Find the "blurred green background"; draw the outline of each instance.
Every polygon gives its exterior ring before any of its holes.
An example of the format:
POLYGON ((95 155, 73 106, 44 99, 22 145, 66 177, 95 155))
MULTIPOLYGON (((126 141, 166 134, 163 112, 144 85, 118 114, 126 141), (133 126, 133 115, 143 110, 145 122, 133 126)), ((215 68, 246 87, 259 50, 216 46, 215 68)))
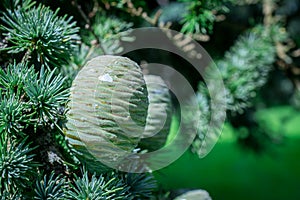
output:
POLYGON ((164 189, 195 188, 202 188, 208 191, 213 199, 229 199, 258 200, 271 199, 275 200, 284 199, 300 199, 300 163, 299 159, 300 153, 300 133, 299 129, 300 123, 300 112, 289 106, 281 106, 268 109, 263 109, 258 111, 255 116, 259 124, 269 131, 272 131, 282 137, 280 144, 269 148, 268 151, 261 153, 256 153, 248 149, 243 148, 236 142, 238 133, 233 129, 229 123, 225 124, 222 134, 218 142, 210 153, 205 158, 200 159, 189 151, 187 151, 176 161, 167 167, 155 172, 155 176, 164 189))

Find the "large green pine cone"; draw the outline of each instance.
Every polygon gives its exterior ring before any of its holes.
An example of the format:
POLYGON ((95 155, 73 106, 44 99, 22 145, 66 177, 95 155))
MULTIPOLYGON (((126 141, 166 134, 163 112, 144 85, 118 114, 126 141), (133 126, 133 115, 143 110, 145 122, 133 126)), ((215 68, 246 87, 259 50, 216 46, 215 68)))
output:
POLYGON ((153 75, 146 75, 144 76, 147 86, 149 103, 147 121, 145 131, 139 144, 139 147, 152 151, 157 150, 165 145, 167 138, 169 133, 172 115, 172 106, 170 93, 168 87, 161 77, 153 75))
POLYGON ((148 94, 143 75, 139 66, 128 58, 116 56, 100 56, 88 62, 78 74, 73 83, 71 89, 67 127, 66 136, 70 143, 81 154, 80 159, 87 164, 87 167, 93 171, 102 172, 109 169, 103 164, 109 163, 116 167, 122 159, 131 152, 136 147, 145 128, 148 106, 148 94))

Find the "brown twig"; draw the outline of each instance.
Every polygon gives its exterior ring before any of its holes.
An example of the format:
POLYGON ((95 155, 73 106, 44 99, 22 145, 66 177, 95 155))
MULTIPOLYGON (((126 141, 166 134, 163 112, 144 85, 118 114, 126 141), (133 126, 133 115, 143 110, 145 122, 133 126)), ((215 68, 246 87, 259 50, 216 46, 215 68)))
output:
POLYGON ((26 63, 27 60, 30 59, 30 50, 28 49, 25 53, 21 60, 22 63, 26 63))
POLYGON ((89 19, 90 18, 94 17, 99 10, 100 8, 99 4, 97 0, 94 0, 94 6, 92 10, 88 15, 89 19))
POLYGON ((91 32, 95 39, 95 44, 93 44, 91 45, 98 46, 102 50, 105 55, 106 53, 106 52, 102 45, 101 46, 101 42, 99 38, 93 29, 92 30, 91 22, 88 16, 83 12, 82 8, 77 2, 77 0, 74 0, 71 2, 73 6, 75 6, 80 14, 85 21, 86 23, 85 29, 86 28, 91 32))
POLYGON ((292 53, 292 56, 295 57, 300 57, 300 49, 296 49, 298 50, 294 50, 292 53))
POLYGON ((264 24, 266 27, 270 27, 273 23, 274 22, 273 17, 273 12, 275 8, 275 5, 272 0, 263 0, 263 8, 264 20, 264 24))
MULTIPOLYGON (((266 31, 270 32, 270 27, 279 20, 280 20, 280 17, 278 16, 273 16, 273 13, 276 7, 276 5, 274 2, 274 0, 264 0, 263 3, 263 4, 264 24, 266 28, 266 31)), ((292 48, 293 44, 289 44, 285 45, 281 42, 276 41, 275 46, 276 44, 276 48, 277 56, 287 64, 291 64, 292 62, 292 60, 291 57, 286 53, 292 48)))
MULTIPOLYGON (((158 22, 160 15, 161 17, 162 11, 160 8, 158 11, 157 11, 153 17, 154 18, 149 17, 149 15, 142 9, 144 8, 138 7, 138 8, 133 4, 131 0, 124 0, 123 3, 126 7, 125 11, 133 16, 141 17, 142 18, 149 23, 154 26, 158 26, 158 22)), ((114 2, 107 2, 105 1, 104 3, 106 8, 109 9, 111 8, 109 7, 116 7, 117 4, 114 2)))
POLYGON ((151 24, 151 25, 156 26, 157 26, 158 20, 162 12, 160 9, 156 12, 153 18, 149 17, 147 13, 143 11, 142 7, 136 8, 134 5, 131 0, 125 0, 127 7, 126 11, 131 14, 135 16, 139 16, 143 18, 143 19, 151 24))

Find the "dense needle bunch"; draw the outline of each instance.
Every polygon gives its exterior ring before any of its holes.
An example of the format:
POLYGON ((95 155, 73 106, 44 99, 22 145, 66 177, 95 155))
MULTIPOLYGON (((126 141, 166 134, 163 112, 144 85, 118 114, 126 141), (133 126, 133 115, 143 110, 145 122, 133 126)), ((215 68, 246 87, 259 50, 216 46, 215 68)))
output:
POLYGON ((185 13, 181 22, 183 25, 181 31, 181 32, 191 34, 207 34, 212 32, 214 23, 216 20, 216 13, 219 11, 228 11, 227 7, 223 5, 225 1, 223 0, 222 1, 218 0, 207 1, 207 0, 203 1, 193 0, 182 0, 180 1, 186 3, 186 4, 182 6, 187 6, 187 12, 185 13))
POLYGON ((35 191, 35 195, 34 199, 43 200, 41 199, 61 200, 65 199, 65 190, 67 190, 66 183, 65 179, 60 175, 57 176, 56 177, 54 172, 52 172, 49 176, 45 175, 44 175, 43 179, 38 179, 36 182, 36 186, 34 190, 35 191))
POLYGON ((22 130, 28 126, 30 121, 30 115, 26 113, 26 104, 20 101, 20 99, 13 94, 5 93, 8 94, 0 98, 1 102, 0 103, 0 132, 6 132, 10 134, 22 134, 22 130))
POLYGON ((67 102, 68 94, 68 90, 62 87, 64 83, 64 79, 61 75, 54 76, 55 70, 49 71, 45 71, 41 70, 40 76, 38 80, 34 80, 28 83, 25 88, 25 92, 29 99, 29 104, 36 119, 40 122, 40 121, 45 123, 57 120, 57 119, 62 118, 62 113, 60 113, 60 108, 67 102))
POLYGON ((153 176, 149 174, 133 174, 129 173, 115 172, 116 171, 106 173, 99 176, 94 174, 89 178, 88 173, 84 168, 82 171, 82 176, 80 177, 76 176, 74 181, 66 192, 67 199, 74 200, 81 200, 90 199, 101 200, 112 199, 116 200, 121 199, 133 200, 138 199, 149 199, 154 198, 153 193, 156 190, 157 186, 156 182, 153 176))
MULTIPOLYGON (((258 25, 248 32, 238 38, 236 42, 225 55, 224 58, 216 62, 216 64, 220 71, 224 84, 226 92, 226 99, 222 100, 226 102, 226 108, 231 114, 240 113, 242 112, 251 105, 253 99, 258 91, 266 82, 273 63, 274 63, 276 55, 275 46, 276 42, 280 41, 286 38, 285 32, 280 32, 273 38, 273 31, 275 30, 279 31, 278 26, 271 27, 270 29, 264 29, 262 26, 258 25)), ((199 155, 201 155, 203 149, 210 137, 213 138, 220 134, 220 130, 214 130, 216 135, 207 135, 208 129, 210 125, 211 116, 210 95, 207 88, 204 83, 200 83, 198 88, 197 99, 201 111, 199 128, 196 138, 191 149, 199 155)), ((212 77, 215 75, 207 71, 207 75, 212 77)))
POLYGON ((17 64, 15 63, 7 66, 6 70, 0 69, 0 82, 3 88, 2 96, 3 100, 0 104, 2 111, 0 115, 0 122, 1 126, 4 126, 6 121, 5 129, 9 132, 13 131, 18 133, 26 124, 39 123, 51 123, 55 122, 59 119, 63 118, 61 111, 63 105, 67 102, 68 94, 68 90, 64 86, 64 78, 60 75, 55 76, 55 69, 51 71, 46 70, 42 67, 40 73, 36 73, 33 66, 28 68, 26 64, 21 63, 17 64))
POLYGON ((72 22, 72 17, 67 17, 67 15, 60 17, 58 15, 59 10, 57 9, 54 13, 50 8, 41 5, 28 9, 20 6, 13 10, 8 9, 2 18, 5 24, 1 27, 5 32, 6 39, 9 43, 7 47, 3 50, 8 50, 9 53, 23 53, 26 59, 30 58, 33 64, 44 65, 50 68, 57 67, 61 65, 69 62, 71 49, 75 47, 76 41, 78 38, 77 34, 78 30, 75 26, 75 22, 72 22))
POLYGON ((27 187, 32 183, 30 179, 33 178, 36 173, 36 169, 37 165, 34 161, 34 154, 32 154, 33 149, 27 144, 25 139, 18 143, 16 140, 12 140, 7 137, 8 134, 2 133, 0 144, 0 154, 1 152, 0 161, 0 171, 1 175, 0 180, 0 190, 3 194, 3 192, 8 192, 12 194, 27 187))

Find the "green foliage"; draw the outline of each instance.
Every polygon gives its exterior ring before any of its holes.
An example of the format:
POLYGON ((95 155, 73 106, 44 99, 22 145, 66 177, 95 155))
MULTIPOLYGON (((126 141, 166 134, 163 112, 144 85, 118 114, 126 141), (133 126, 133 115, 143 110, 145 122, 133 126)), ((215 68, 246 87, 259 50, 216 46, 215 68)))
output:
POLYGON ((251 99, 256 95, 257 89, 264 85, 267 79, 269 71, 270 71, 276 55, 275 47, 275 43, 272 39, 271 35, 267 34, 266 30, 262 30, 259 26, 238 39, 237 41, 225 55, 225 58, 216 63, 219 68, 223 78, 224 84, 227 89, 227 109, 234 112, 238 111, 240 112, 251 104, 251 99))
MULTIPOLYGON (((196 136, 193 142, 191 147, 192 151, 198 155, 199 156, 202 154, 203 146, 206 142, 203 142, 209 138, 206 138, 208 130, 210 124, 209 124, 211 117, 211 111, 209 102, 210 98, 206 87, 200 84, 199 89, 199 90, 196 94, 196 99, 198 103, 201 113, 199 117, 200 118, 199 123, 197 126, 198 127, 198 131, 196 136)), ((188 121, 196 116, 192 115, 188 115, 190 116, 186 116, 188 121)), ((220 135, 217 132, 216 135, 220 135)))
POLYGON ((102 175, 98 176, 94 173, 90 179, 87 170, 83 170, 82 175, 82 177, 75 176, 74 184, 71 184, 69 189, 66 192, 67 199, 74 200, 84 200, 88 199, 99 200, 122 199, 126 199, 126 194, 125 194, 128 189, 121 180, 119 180, 114 176, 110 177, 110 176, 105 177, 102 175))
POLYGON ((18 143, 16 140, 11 139, 7 137, 7 134, 2 133, 0 143, 0 149, 1 153, 0 160, 0 171, 1 175, 0 180, 0 191, 2 192, 6 191, 12 194, 18 190, 22 190, 31 185, 31 178, 36 174, 36 170, 37 164, 34 160, 34 154, 32 154, 33 149, 26 143, 26 138, 18 143))
POLYGON ((132 27, 133 25, 132 23, 124 21, 116 17, 104 15, 100 15, 100 14, 96 16, 95 21, 93 26, 93 30, 94 30, 97 36, 99 36, 100 39, 105 41, 106 40, 118 38, 120 33, 126 31, 132 27))
POLYGON ((55 76, 55 70, 49 71, 48 70, 44 71, 42 67, 38 80, 33 80, 27 83, 26 87, 24 88, 25 92, 29 99, 29 105, 34 116, 38 123, 41 122, 45 123, 54 122, 58 119, 63 118, 62 113, 60 113, 60 108, 65 105, 68 99, 69 94, 67 89, 63 88, 64 84, 64 78, 60 75, 55 76))
POLYGON ((101 14, 96 15, 95 20, 95 21, 92 26, 93 33, 92 33, 88 31, 83 31, 83 40, 88 44, 97 42, 100 43, 101 47, 98 51, 97 53, 97 48, 95 54, 97 55, 101 55, 106 54, 111 55, 120 53, 123 50, 120 44, 120 40, 126 40, 130 39, 126 37, 130 28, 132 28, 133 24, 131 22, 127 22, 116 17, 101 13, 101 14))
POLYGON ((17 65, 15 61, 14 64, 9 64, 6 69, 7 70, 0 69, 0 85, 2 85, 2 89, 5 91, 16 94, 18 96, 23 95, 24 91, 24 87, 26 83, 30 82, 30 80, 32 80, 36 79, 37 75, 35 72, 34 68, 28 68, 27 64, 23 63, 18 63, 17 65))
POLYGON ((9 133, 15 133, 19 134, 24 128, 28 127, 28 125, 44 123, 52 123, 64 117, 60 110, 66 104, 68 97, 68 90, 64 88, 64 79, 61 75, 55 76, 55 70, 50 71, 42 69, 40 73, 36 73, 33 66, 28 69, 27 64, 20 63, 18 64, 9 64, 6 70, 0 69, 0 83, 2 87, 0 107, 1 112, 0 115, 0 130, 5 130, 9 133))
POLYGON ((73 47, 74 49, 75 42, 78 38, 77 34, 78 30, 75 26, 75 22, 72 22, 72 17, 67 18, 67 15, 59 18, 58 13, 59 9, 54 12, 47 7, 40 5, 36 7, 30 7, 30 9, 26 9, 21 6, 14 10, 8 10, 1 19, 2 19, 5 24, 0 27, 5 31, 4 35, 5 35, 10 45, 3 50, 8 50, 9 53, 21 53, 25 54, 25 58, 30 60, 33 64, 45 65, 50 68, 59 67, 63 64, 68 63, 73 47))
POLYGON ((125 183, 125 184, 129 186, 129 195, 128 199, 149 199, 152 197, 154 197, 154 192, 157 188, 157 183, 152 174, 146 174, 148 173, 141 174, 129 173, 125 173, 127 174, 122 174, 121 177, 125 183))
POLYGON ((42 69, 40 73, 35 73, 33 67, 28 68, 26 64, 17 64, 9 65, 6 71, 0 69, 0 82, 3 87, 4 93, 1 95, 4 95, 3 99, 0 105, 2 111, 0 119, 3 129, 5 121, 10 125, 5 126, 8 132, 14 131, 18 132, 24 127, 26 123, 29 124, 33 121, 38 123, 42 122, 46 123, 50 121, 52 122, 63 117, 59 112, 62 106, 67 102, 68 96, 68 91, 64 87, 64 79, 61 75, 55 76, 55 70, 50 71, 42 69))
MULTIPOLYGON (((284 40, 286 37, 284 32, 273 37, 274 30, 278 30, 277 26, 268 28, 258 25, 248 32, 239 37, 235 43, 225 55, 224 58, 216 62, 216 64, 221 73, 226 91, 226 99, 222 100, 226 102, 226 108, 231 114, 242 113, 247 108, 252 105, 252 101, 261 87, 266 83, 269 72, 275 60, 276 54, 275 46, 276 42, 284 40)), ((207 135, 209 124, 211 117, 211 107, 209 104, 210 96, 207 88, 204 83, 200 83, 198 88, 197 99, 201 111, 200 120, 200 124, 198 124, 199 130, 192 146, 192 150, 200 156, 203 146, 208 142, 204 142, 210 137, 214 138, 218 135, 220 130, 214 130, 216 136, 211 136, 207 135)), ((211 78, 215 76, 209 70, 205 72, 211 78)), ((218 115, 213 117, 218 118, 218 115)))
POLYGON ((139 174, 116 172, 114 171, 103 174, 99 176, 94 174, 90 177, 88 172, 84 167, 81 178, 75 175, 74 183, 71 183, 69 188, 66 189, 66 199, 82 200, 91 199, 98 200, 115 199, 113 200, 122 199, 133 200, 148 199, 152 198, 157 187, 157 184, 154 178, 151 174, 139 174))
POLYGON ((224 11, 222 12, 228 11, 226 7, 224 5, 225 0, 211 0, 213 1, 204 0, 198 1, 200 0, 181 0, 181 2, 184 2, 188 8, 188 12, 185 13, 181 22, 183 25, 181 31, 181 32, 189 34, 205 34, 212 33, 213 27, 213 25, 216 20, 216 13, 220 11, 224 11))
POLYGON ((22 199, 22 195, 17 192, 10 192, 6 191, 2 192, 1 190, 0 195, 0 199, 3 200, 9 200, 7 199, 12 200, 18 200, 22 199))
POLYGON ((5 8, 12 10, 13 10, 18 7, 23 9, 26 10, 30 9, 30 8, 36 3, 31 1, 33 0, 3 0, 3 2, 2 2, 5 8))
POLYGON ((300 109, 300 91, 299 90, 295 91, 295 95, 294 93, 292 100, 292 103, 294 106, 295 107, 298 109, 300 109))
POLYGON ((34 190, 35 194, 35 195, 34 199, 41 200, 61 200, 65 199, 65 190, 67 190, 65 180, 61 175, 55 176, 55 172, 54 174, 53 170, 49 176, 46 175, 45 174, 43 179, 38 179, 36 182, 36 186, 34 190))
POLYGON ((162 13, 159 18, 158 23, 163 23, 165 24, 169 22, 176 24, 182 21, 185 15, 187 15, 188 10, 188 6, 186 3, 180 2, 172 2, 169 4, 161 7, 162 13))
POLYGON ((0 101, 1 99, 0 106, 0 133, 5 132, 9 133, 10 134, 22 134, 22 130, 28 126, 28 122, 30 121, 30 115, 26 113, 26 109, 28 109, 26 105, 20 101, 20 99, 13 94, 6 93, 6 95, 2 97, 1 95, 0 97, 0 101))
POLYGON ((69 144, 66 138, 62 134, 58 133, 55 136, 55 141, 57 144, 59 148, 59 150, 61 154, 64 159, 65 164, 72 169, 77 169, 80 164, 80 162, 77 157, 77 153, 75 149, 69 144))
POLYGON ((251 101, 261 87, 266 83, 268 76, 276 57, 276 43, 285 41, 287 37, 286 32, 276 24, 268 28, 258 25, 237 39, 235 43, 225 55, 223 59, 216 62, 216 64, 220 71, 228 94, 226 99, 227 109, 233 112, 242 112, 243 110, 251 105, 251 101))
POLYGON ((64 65, 59 68, 58 69, 57 73, 61 74, 65 79, 64 84, 65 88, 70 88, 72 84, 72 83, 76 76, 78 72, 90 58, 94 56, 92 47, 90 47, 83 43, 81 43, 81 45, 76 47, 74 50, 73 55, 68 65, 64 65))

